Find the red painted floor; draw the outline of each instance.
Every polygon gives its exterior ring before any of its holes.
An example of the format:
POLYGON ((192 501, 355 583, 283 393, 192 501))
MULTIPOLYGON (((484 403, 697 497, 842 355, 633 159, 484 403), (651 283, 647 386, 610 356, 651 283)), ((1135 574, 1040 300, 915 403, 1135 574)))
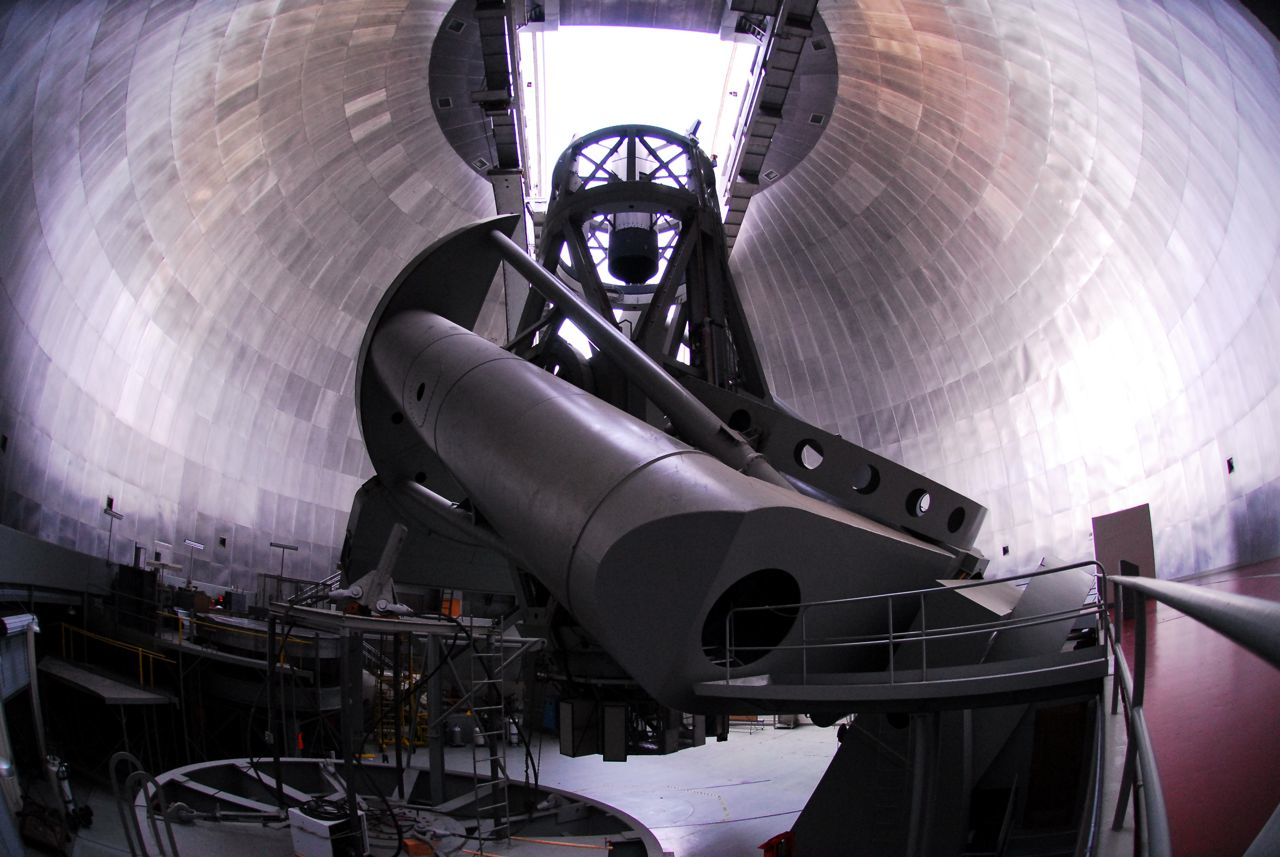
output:
MULTIPOLYGON (((1280 802, 1280 671, 1190 618, 1164 605, 1153 605, 1154 619, 1149 628, 1146 713, 1169 816, 1174 857, 1239 857, 1280 802)), ((1280 563, 1280 559, 1191 581, 1199 586, 1280 601, 1280 563)), ((1125 629, 1127 658, 1132 666, 1131 628, 1125 629)))

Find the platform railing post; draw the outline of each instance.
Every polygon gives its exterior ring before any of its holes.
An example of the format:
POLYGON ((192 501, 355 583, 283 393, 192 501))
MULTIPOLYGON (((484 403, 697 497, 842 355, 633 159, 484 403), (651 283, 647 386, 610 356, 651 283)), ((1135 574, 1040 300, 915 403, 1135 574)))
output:
POLYGON ((890 685, 896 684, 895 673, 895 643, 894 628, 893 597, 891 593, 887 600, 888 614, 889 667, 890 679, 890 685))
POLYGON ((807 685, 807 657, 808 653, 807 630, 807 610, 803 606, 799 608, 801 629, 802 680, 802 685, 807 685))
POLYGON ((1144 593, 1138 592, 1135 601, 1135 655, 1133 685, 1133 694, 1130 703, 1130 708, 1137 708, 1143 706, 1145 686, 1145 673, 1148 623, 1147 618, 1147 599, 1144 593))
POLYGON ((1112 830, 1119 830, 1123 828, 1133 784, 1136 761, 1136 749, 1131 732, 1127 732, 1127 745, 1126 752, 1112 825, 1112 830))
POLYGON ((921 637, 921 644, 922 648, 921 657, 921 682, 927 681, 927 629, 924 594, 922 592, 919 597, 920 607, 921 637))
MULTIPOLYGON (((1118 659, 1123 658, 1123 599, 1120 585, 1114 581, 1110 581, 1111 590, 1115 603, 1115 623, 1111 628, 1112 652, 1114 657, 1118 659)), ((1111 714, 1118 714, 1121 695, 1121 674, 1118 665, 1113 667, 1112 707, 1111 714)), ((1112 614, 1108 612, 1107 619, 1110 623, 1112 614)))
POLYGON ((731 608, 726 614, 725 619, 724 642, 725 650, 724 654, 726 675, 725 678, 726 685, 730 683, 731 677, 732 650, 731 633, 731 621, 733 613, 731 608))

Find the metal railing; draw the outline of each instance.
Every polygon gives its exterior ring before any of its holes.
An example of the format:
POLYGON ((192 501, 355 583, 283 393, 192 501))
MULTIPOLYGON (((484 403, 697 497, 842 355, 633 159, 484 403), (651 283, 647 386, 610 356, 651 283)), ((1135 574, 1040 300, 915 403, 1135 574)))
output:
MULTIPOLYGON (((1147 599, 1155 599, 1216 631, 1280 669, 1280 602, 1209 590, 1187 583, 1107 574, 1098 562, 1088 561, 997 579, 976 581, 943 587, 816 602, 736 608, 726 613, 724 633, 725 682, 730 683, 734 668, 745 665, 738 653, 800 650, 802 683, 808 683, 808 651, 887 645, 889 683, 899 683, 894 652, 901 643, 917 643, 921 646, 920 669, 911 671, 910 683, 928 683, 928 641, 1028 627, 1089 615, 1097 616, 1103 644, 1114 662, 1112 713, 1124 702, 1127 746, 1121 785, 1112 823, 1113 829, 1122 828, 1131 797, 1135 808, 1135 853, 1149 857, 1169 857, 1172 853, 1167 812, 1144 709, 1148 634, 1147 599), (1086 567, 1094 570, 1096 594, 1081 607, 964 626, 928 627, 924 599, 933 594, 1014 582, 1086 567), (811 611, 873 602, 886 601, 889 625, 888 633, 825 638, 817 642, 809 640, 807 618, 811 611), (792 613, 801 630, 799 643, 774 646, 734 644, 735 622, 740 615, 763 612, 792 613), (1133 621, 1134 660, 1132 670, 1125 658, 1120 637, 1125 618, 1121 588, 1136 594, 1133 621), (905 631, 894 629, 894 599, 918 599, 919 628, 905 631)), ((1280 810, 1278 806, 1243 857, 1264 857, 1280 853, 1280 810)), ((1096 840, 1097 814, 1100 810, 1100 790, 1096 781, 1093 788, 1097 801, 1083 853, 1092 853, 1096 840)))
POLYGON ((743 660, 740 654, 799 651, 801 683, 808 684, 810 652, 886 646, 888 662, 887 676, 889 685, 928 682, 928 646, 930 641, 949 640, 980 635, 989 636, 999 632, 1090 617, 1102 618, 1106 607, 1100 596, 1077 607, 1010 619, 999 619, 975 624, 928 627, 926 601, 929 597, 1030 580, 1035 578, 1087 568, 1094 569, 1096 592, 1104 593, 1107 576, 1101 565, 1092 560, 995 579, 983 579, 946 586, 829 600, 733 608, 725 616, 724 656, 725 680, 730 682, 734 669, 757 659, 743 660), (866 606, 876 602, 884 602, 888 620, 888 633, 826 637, 815 640, 809 639, 809 613, 823 610, 866 606), (782 645, 739 645, 735 643, 736 622, 745 614, 793 614, 801 629, 800 642, 782 645), (919 677, 900 678, 896 650, 901 644, 917 644, 921 647, 919 677), (918 607, 919 629, 895 629, 895 603, 900 604, 913 599, 918 607))
POLYGON ((327 602, 330 592, 341 584, 342 571, 336 571, 309 586, 304 587, 295 593, 290 599, 290 603, 307 605, 317 601, 327 602))
MULTIPOLYGON (((200 618, 196 615, 184 616, 164 611, 157 611, 157 615, 170 619, 174 618, 178 619, 177 642, 190 642, 200 635, 200 628, 210 629, 216 633, 243 637, 258 641, 267 641, 269 636, 267 631, 249 627, 242 627, 214 620, 200 618)), ((286 659, 286 645, 313 647, 317 645, 318 637, 312 637, 290 635, 281 638, 277 660, 283 664, 286 659)))
POLYGON ((255 602, 262 607, 267 607, 272 601, 287 601, 294 604, 305 604, 317 600, 327 600, 328 592, 339 584, 342 572, 335 572, 320 580, 291 577, 281 574, 259 573, 255 602))
POLYGON ((106 645, 136 656, 137 660, 137 685, 143 688, 155 688, 155 663, 175 664, 173 660, 155 651, 98 634, 64 622, 61 626, 61 651, 64 658, 75 660, 75 642, 77 635, 82 641, 83 662, 88 663, 89 649, 89 641, 106 645))
MULTIPOLYGON (((1211 591, 1191 584, 1147 578, 1113 576, 1108 579, 1116 588, 1116 627, 1123 628, 1123 599, 1118 596, 1121 588, 1135 592, 1134 627, 1134 666, 1131 674, 1115 633, 1109 633, 1115 664, 1113 715, 1118 698, 1125 703, 1128 741, 1124 770, 1112 826, 1114 830, 1122 828, 1131 793, 1134 799, 1136 852, 1151 857, 1169 857, 1172 849, 1163 794, 1144 712, 1144 700, 1148 627, 1147 598, 1153 598, 1216 631, 1280 669, 1280 603, 1247 596, 1211 591)), ((1280 853, 1280 810, 1278 806, 1243 857, 1263 857, 1280 853)))

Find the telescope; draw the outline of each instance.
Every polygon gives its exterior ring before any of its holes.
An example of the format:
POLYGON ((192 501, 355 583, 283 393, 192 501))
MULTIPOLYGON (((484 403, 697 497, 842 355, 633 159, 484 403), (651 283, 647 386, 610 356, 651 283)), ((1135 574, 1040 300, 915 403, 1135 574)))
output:
MULTIPOLYGON (((905 599, 886 607, 868 596, 941 585, 948 578, 980 574, 985 561, 972 547, 986 509, 938 483, 804 421, 773 399, 729 270, 711 163, 692 138, 648 126, 617 126, 580 138, 560 159, 536 258, 512 240, 520 218, 506 215, 472 224, 436 242, 402 270, 374 312, 359 353, 356 394, 361 428, 376 474, 355 507, 346 558, 351 568, 373 567, 390 523, 361 525, 361 508, 379 507, 417 532, 436 534, 447 584, 467 588, 469 560, 475 559, 475 583, 495 580, 507 566, 526 609, 562 614, 647 693, 678 712, 724 712, 739 701, 698 693, 699 686, 719 678, 804 670, 847 672, 879 668, 886 653, 858 647, 806 651, 805 640, 909 627, 917 609, 905 599), (515 333, 501 345, 474 332, 492 282, 504 263, 530 285, 515 333), (800 605, 850 598, 842 611, 805 611, 800 605)), ((391 574, 399 582, 431 582, 432 549, 409 543, 391 574)))

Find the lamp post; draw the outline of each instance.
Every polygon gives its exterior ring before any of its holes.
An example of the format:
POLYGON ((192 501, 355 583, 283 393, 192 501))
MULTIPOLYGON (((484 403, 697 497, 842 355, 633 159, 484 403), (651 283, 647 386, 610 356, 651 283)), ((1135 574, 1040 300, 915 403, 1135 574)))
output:
POLYGON ((109 517, 109 525, 107 554, 106 558, 108 563, 111 563, 111 555, 113 536, 113 528, 115 521, 122 520, 125 516, 115 510, 110 504, 103 508, 103 513, 109 517))

